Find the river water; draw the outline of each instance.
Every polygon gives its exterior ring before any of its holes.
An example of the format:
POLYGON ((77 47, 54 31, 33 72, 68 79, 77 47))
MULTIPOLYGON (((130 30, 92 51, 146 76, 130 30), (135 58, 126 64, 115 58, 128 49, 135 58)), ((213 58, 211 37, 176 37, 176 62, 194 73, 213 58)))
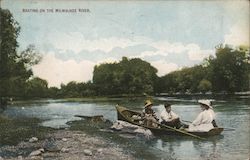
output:
MULTIPOLYGON (((130 138, 123 140, 128 142, 128 145, 133 145, 134 153, 138 154, 137 159, 150 159, 149 154, 158 159, 177 159, 184 160, 188 159, 192 160, 209 159, 245 160, 247 160, 250 156, 250 103, 250 99, 248 98, 232 97, 234 98, 215 98, 213 104, 216 115, 216 121, 218 126, 230 128, 234 128, 236 130, 225 131, 219 136, 211 137, 204 141, 198 140, 188 137, 178 137, 170 136, 156 137, 150 140, 144 139, 132 139, 130 138)), ((9 117, 22 118, 38 118, 42 120, 40 125, 55 128, 61 128, 68 127, 67 122, 69 121, 80 120, 80 118, 74 117, 75 114, 89 116, 98 115, 102 115, 107 119, 113 122, 117 120, 117 116, 115 108, 116 103, 131 109, 141 111, 143 108, 143 103, 146 98, 128 99, 116 99, 109 99, 100 101, 90 100, 80 100, 74 101, 54 100, 27 101, 10 105, 2 114, 9 117)), ((178 114, 182 119, 191 121, 200 113, 200 108, 197 103, 197 98, 187 97, 189 98, 163 97, 153 97, 154 106, 153 109, 159 114, 163 107, 164 102, 169 101, 172 105, 172 110, 178 114)))

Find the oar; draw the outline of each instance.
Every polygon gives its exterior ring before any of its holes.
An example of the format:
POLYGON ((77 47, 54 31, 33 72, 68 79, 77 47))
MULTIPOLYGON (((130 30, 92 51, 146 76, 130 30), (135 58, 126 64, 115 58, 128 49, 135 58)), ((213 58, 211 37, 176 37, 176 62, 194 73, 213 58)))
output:
POLYGON ((233 128, 224 128, 223 126, 225 132, 226 131, 235 131, 237 129, 233 128))
POLYGON ((162 127, 173 130, 180 133, 191 136, 192 137, 197 138, 203 140, 205 139, 201 137, 187 132, 174 128, 163 124, 157 123, 159 122, 153 122, 161 126, 162 127))
POLYGON ((193 123, 191 121, 183 120, 181 120, 181 121, 189 123, 193 123))

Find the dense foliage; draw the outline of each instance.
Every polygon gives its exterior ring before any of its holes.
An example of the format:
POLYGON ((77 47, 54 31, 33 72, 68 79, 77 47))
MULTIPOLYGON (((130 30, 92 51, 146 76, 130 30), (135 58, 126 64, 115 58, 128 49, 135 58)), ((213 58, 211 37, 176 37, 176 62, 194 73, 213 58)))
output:
POLYGON ((249 49, 241 47, 239 47, 235 49, 231 48, 228 46, 219 46, 216 51, 216 58, 210 58, 209 61, 211 69, 210 75, 212 84, 213 84, 213 91, 217 92, 222 91, 229 92, 244 91, 249 90, 250 76, 250 74, 249 49))
POLYGON ((156 72, 158 71, 153 67, 149 64, 149 63, 138 58, 130 59, 123 57, 121 61, 119 63, 115 63, 109 64, 108 63, 99 65, 100 66, 95 66, 93 76, 93 84, 95 85, 96 93, 99 95, 103 95, 124 94, 141 94, 148 93, 146 94, 153 93, 154 91, 154 84, 157 77, 156 72))
POLYGON ((179 92, 184 93, 193 93, 202 91, 207 91, 212 88, 209 88, 204 90, 203 87, 203 83, 204 81, 208 81, 209 78, 207 73, 208 71, 208 66, 198 65, 193 67, 187 68, 183 68, 183 69, 179 71, 175 71, 168 74, 162 77, 160 77, 160 81, 159 85, 161 85, 160 90, 157 91, 160 93, 162 92, 167 93, 175 93, 179 92))
POLYGON ((12 15, 9 10, 4 10, 0 8, 0 52, 0 85, 0 97, 21 96, 25 95, 27 86, 27 81, 33 74, 31 68, 31 66, 38 63, 41 57, 37 55, 34 46, 30 45, 26 50, 20 53, 17 53, 17 49, 18 45, 17 38, 20 32, 20 28, 18 24, 14 19, 12 15))
POLYGON ((162 86, 156 91, 167 93, 174 93, 178 92, 183 93, 194 93, 201 92, 205 93, 210 91, 215 92, 231 93, 245 91, 249 91, 250 75, 249 48, 245 47, 241 47, 235 48, 227 46, 219 45, 216 49, 215 57, 211 56, 207 59, 204 60, 203 64, 192 67, 182 69, 182 70, 172 72, 160 78, 159 83, 162 86))

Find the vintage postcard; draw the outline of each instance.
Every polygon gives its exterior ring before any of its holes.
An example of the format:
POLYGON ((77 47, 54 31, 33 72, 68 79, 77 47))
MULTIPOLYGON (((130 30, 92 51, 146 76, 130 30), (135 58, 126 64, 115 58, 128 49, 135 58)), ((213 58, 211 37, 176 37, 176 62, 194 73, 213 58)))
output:
POLYGON ((143 0, 121 0, 117 1, 109 0, 0 0, 0 26, 0 152, 0 159, 68 159, 72 160, 93 159, 123 159, 208 160, 234 160, 238 159, 247 160, 250 156, 250 107, 250 57, 249 48, 250 4, 248 0, 205 0, 157 1, 143 0))

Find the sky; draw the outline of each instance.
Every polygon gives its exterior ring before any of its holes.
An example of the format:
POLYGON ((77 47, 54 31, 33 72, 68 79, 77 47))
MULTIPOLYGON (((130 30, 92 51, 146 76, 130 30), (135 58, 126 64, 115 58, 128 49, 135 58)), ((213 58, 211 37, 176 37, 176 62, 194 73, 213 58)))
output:
POLYGON ((9 9, 20 26, 21 30, 18 40, 19 46, 18 51, 20 52, 25 49, 31 44, 35 45, 38 52, 43 56, 42 60, 39 64, 32 67, 34 75, 47 80, 49 85, 59 87, 62 83, 66 84, 71 81, 81 82, 85 82, 92 79, 94 66, 106 62, 110 63, 120 61, 123 56, 130 58, 140 58, 151 63, 158 71, 158 76, 162 76, 172 71, 179 70, 184 67, 189 67, 202 63, 203 59, 209 56, 215 54, 215 46, 222 44, 229 44, 233 46, 244 45, 249 45, 249 36, 250 2, 246 0, 217 0, 219 1, 209 0, 202 1, 196 0, 190 1, 186 0, 178 1, 130 1, 126 0, 114 1, 85 1, 75 0, 71 1, 61 0, 1 0, 1 7, 5 9, 9 9), (63 12, 63 10, 67 10, 72 12, 63 12))

